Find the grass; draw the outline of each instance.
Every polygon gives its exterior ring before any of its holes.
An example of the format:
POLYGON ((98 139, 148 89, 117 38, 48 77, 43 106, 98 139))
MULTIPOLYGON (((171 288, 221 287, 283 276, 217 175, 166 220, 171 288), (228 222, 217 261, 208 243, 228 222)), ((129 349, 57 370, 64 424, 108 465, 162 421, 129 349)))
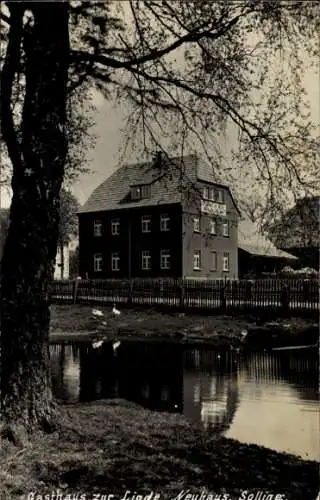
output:
POLYGON ((36 436, 32 444, 24 449, 18 450, 6 442, 2 444, 0 463, 0 500, 27 499, 30 492, 42 495, 41 499, 59 488, 68 499, 67 494, 86 493, 87 498, 93 498, 93 493, 114 494, 116 500, 122 498, 126 490, 143 494, 158 492, 161 499, 172 499, 187 488, 194 493, 229 493, 230 498, 239 498, 242 490, 259 490, 285 494, 287 500, 315 500, 318 484, 318 467, 315 462, 303 461, 290 455, 277 453, 262 447, 245 445, 233 440, 211 436, 181 415, 151 412, 132 403, 113 400, 93 403, 61 406, 61 415, 58 428, 52 435, 36 436))
MULTIPOLYGON (((165 313, 155 309, 122 309, 120 317, 114 318, 111 313, 111 307, 97 307, 104 312, 106 327, 101 326, 101 322, 92 317, 92 307, 83 305, 51 305, 51 339, 57 341, 66 339, 77 340, 84 340, 91 336, 96 337, 103 335, 133 338, 178 339, 193 341, 208 342, 222 346, 237 345, 241 336, 240 332, 244 329, 256 328, 253 318, 242 316, 212 315, 207 316, 187 313, 183 314, 175 312, 165 313)), ((284 320, 284 323, 291 323, 290 330, 286 331, 284 335, 294 334, 313 324, 313 320, 295 318, 291 321, 284 320)), ((268 316, 268 321, 276 319, 268 316)))

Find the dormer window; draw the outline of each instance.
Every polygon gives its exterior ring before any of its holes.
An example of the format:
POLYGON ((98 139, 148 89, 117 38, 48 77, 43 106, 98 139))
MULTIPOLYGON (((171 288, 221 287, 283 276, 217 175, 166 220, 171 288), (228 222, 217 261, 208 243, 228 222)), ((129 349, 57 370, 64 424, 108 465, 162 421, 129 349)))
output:
POLYGON ((149 198, 151 194, 151 186, 149 185, 140 185, 138 186, 132 186, 131 189, 131 199, 134 200, 138 200, 142 199, 149 198))

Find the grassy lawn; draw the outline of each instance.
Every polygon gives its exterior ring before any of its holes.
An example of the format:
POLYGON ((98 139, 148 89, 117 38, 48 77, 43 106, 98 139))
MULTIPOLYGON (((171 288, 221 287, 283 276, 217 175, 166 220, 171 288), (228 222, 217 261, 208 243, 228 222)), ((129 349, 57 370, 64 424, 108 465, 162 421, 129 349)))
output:
MULTIPOLYGON (((177 339, 182 338, 190 340, 208 341, 222 345, 238 345, 242 330, 255 327, 254 319, 243 316, 202 315, 187 313, 183 314, 175 312, 165 313, 155 309, 122 309, 119 317, 112 317, 111 307, 96 307, 103 312, 106 326, 101 325, 101 320, 95 319, 92 315, 92 307, 79 305, 51 305, 51 339, 57 341, 66 339, 81 340, 87 339, 88 335, 93 337, 106 336, 111 338, 115 336, 134 338, 168 338, 177 339)), ((291 324, 290 332, 295 333, 308 326, 312 325, 313 320, 295 318, 290 321, 286 320, 282 322, 291 324)), ((276 318, 268 317, 268 322, 276 318)))
POLYGON ((130 403, 113 400, 87 404, 60 407, 59 428, 51 435, 37 436, 31 445, 19 450, 6 442, 0 443, 2 450, 0 461, 0 500, 31 499, 30 492, 39 493, 39 500, 60 488, 64 499, 71 494, 86 493, 85 499, 94 498, 93 493, 114 494, 114 500, 120 500, 128 489, 139 494, 160 493, 160 499, 172 499, 182 491, 188 489, 193 493, 228 493, 232 499, 239 498, 242 490, 262 490, 286 495, 281 500, 315 500, 318 484, 318 465, 314 462, 303 461, 289 455, 277 453, 262 447, 245 445, 233 440, 210 436, 180 415, 152 412, 130 403))
POLYGON ((193 314, 163 313, 154 309, 122 309, 119 317, 112 317, 111 307, 98 307, 104 314, 104 319, 107 324, 104 328, 99 321, 92 316, 92 307, 75 305, 66 306, 54 305, 51 309, 51 331, 56 333, 63 332, 77 333, 86 332, 93 332, 98 329, 111 335, 118 334, 126 336, 138 335, 142 337, 174 337, 188 333, 192 337, 214 337, 239 338, 241 329, 247 328, 248 321, 243 318, 234 318, 226 316, 204 316, 193 314))

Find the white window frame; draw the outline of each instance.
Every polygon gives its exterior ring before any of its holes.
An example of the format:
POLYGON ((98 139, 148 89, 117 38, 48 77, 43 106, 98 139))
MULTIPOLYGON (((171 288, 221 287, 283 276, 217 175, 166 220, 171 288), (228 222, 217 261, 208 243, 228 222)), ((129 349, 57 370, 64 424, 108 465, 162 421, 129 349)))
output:
POLYGON ((144 270, 151 270, 151 251, 149 250, 144 250, 142 251, 141 252, 141 269, 144 270))
POLYGON ((230 270, 230 254, 229 252, 225 252, 223 253, 222 262, 222 267, 224 272, 229 272, 230 270))
POLYGON ((217 251, 212 251, 210 252, 211 262, 211 271, 217 271, 218 265, 218 256, 217 251))
POLYGON ((194 250, 193 257, 193 269, 196 270, 201 270, 201 250, 194 250), (197 263, 196 261, 197 259, 197 263))
POLYGON ((215 189, 213 188, 209 188, 209 200, 211 201, 215 201, 215 189))
POLYGON ((170 218, 168 214, 161 214, 160 217, 160 231, 165 232, 170 231, 170 218))
POLYGON ((209 198, 209 188, 207 187, 203 187, 203 199, 208 200, 209 198))
POLYGON ((111 255, 111 270, 114 271, 120 271, 120 256, 119 252, 113 252, 111 255))
POLYGON ((103 225, 101 220, 94 220, 94 225, 93 230, 95 238, 96 237, 101 237, 102 235, 102 229, 103 225))
POLYGON ((197 216, 193 217, 193 232, 198 232, 196 233, 200 232, 200 217, 195 217, 197 216))
POLYGON ((223 203, 224 199, 223 201, 223 197, 224 195, 223 190, 219 189, 218 188, 217 195, 217 200, 219 203, 223 203))
POLYGON ((229 220, 225 220, 224 222, 223 220, 222 229, 222 233, 224 237, 229 237, 230 235, 230 231, 229 220))
POLYGON ((151 216, 147 215, 143 215, 142 217, 141 215, 141 232, 144 233, 150 233, 151 231, 151 216))
POLYGON ((169 249, 162 249, 160 252, 160 268, 164 270, 167 270, 171 268, 171 253, 169 249))
POLYGON ((94 267, 94 272, 102 272, 103 268, 103 256, 101 253, 97 253, 93 255, 94 267))
POLYGON ((111 220, 111 234, 114 235, 119 235, 120 233, 120 219, 118 218, 116 219, 111 220))
POLYGON ((210 234, 212 235, 216 235, 217 233, 217 221, 214 219, 210 219, 210 234))

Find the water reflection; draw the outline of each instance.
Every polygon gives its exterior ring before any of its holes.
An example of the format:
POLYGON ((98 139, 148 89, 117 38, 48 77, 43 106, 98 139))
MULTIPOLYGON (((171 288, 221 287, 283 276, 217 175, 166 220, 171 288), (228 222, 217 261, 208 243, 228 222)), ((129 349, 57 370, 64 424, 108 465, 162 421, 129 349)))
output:
POLYGON ((245 442, 249 442, 315 459, 319 458, 318 360, 317 355, 279 352, 250 354, 243 357, 234 352, 221 353, 208 349, 183 349, 182 345, 126 342, 121 344, 116 356, 110 344, 104 344, 101 349, 93 349, 91 345, 69 346, 50 346, 52 379, 55 395, 59 398, 72 401, 78 400, 87 401, 102 398, 118 397, 134 401, 154 410, 184 413, 188 417, 202 424, 208 429, 245 442))

